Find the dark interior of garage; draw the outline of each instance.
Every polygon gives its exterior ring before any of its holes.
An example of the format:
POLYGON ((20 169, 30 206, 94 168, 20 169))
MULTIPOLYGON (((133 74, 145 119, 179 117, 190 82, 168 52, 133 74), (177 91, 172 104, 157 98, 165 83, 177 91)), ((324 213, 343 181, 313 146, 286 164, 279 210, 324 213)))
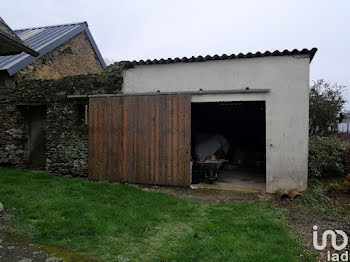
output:
POLYGON ((207 187, 211 187, 227 189, 236 189, 260 191, 265 189, 266 169, 266 151, 265 147, 266 143, 265 129, 265 101, 246 101, 244 102, 222 102, 192 103, 191 110, 191 130, 192 142, 191 146, 192 158, 192 183, 207 187))

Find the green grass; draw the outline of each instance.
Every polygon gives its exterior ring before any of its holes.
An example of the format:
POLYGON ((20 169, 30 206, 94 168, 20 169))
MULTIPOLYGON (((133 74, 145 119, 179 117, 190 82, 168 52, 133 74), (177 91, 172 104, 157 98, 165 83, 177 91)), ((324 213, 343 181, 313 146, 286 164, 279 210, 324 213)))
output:
POLYGON ((305 255, 299 244, 283 226, 283 212, 279 209, 263 203, 223 204, 205 203, 182 199, 160 193, 146 192, 130 185, 114 184, 103 182, 92 182, 82 179, 61 178, 41 173, 28 172, 17 169, 0 169, 0 198, 6 209, 15 216, 14 228, 19 232, 28 236, 36 242, 41 244, 65 247, 73 251, 94 256, 104 261, 314 261, 305 255), (146 225, 149 229, 144 231, 146 225))

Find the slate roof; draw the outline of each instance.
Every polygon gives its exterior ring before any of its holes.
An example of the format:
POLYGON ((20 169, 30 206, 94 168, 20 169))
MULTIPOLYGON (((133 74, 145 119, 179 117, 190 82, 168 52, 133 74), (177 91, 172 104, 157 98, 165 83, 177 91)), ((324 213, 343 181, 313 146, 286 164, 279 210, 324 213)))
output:
POLYGON ((81 23, 68 24, 31 28, 18 30, 14 30, 17 36, 29 46, 39 52, 41 54, 36 58, 25 53, 9 56, 0 56, 0 70, 8 70, 9 75, 13 75, 33 62, 75 36, 84 30, 101 64, 104 68, 106 67, 105 63, 89 30, 86 22, 81 23))
POLYGON ((132 65, 140 65, 163 64, 179 63, 194 62, 201 62, 215 60, 239 59, 244 58, 266 57, 273 56, 283 56, 304 55, 308 55, 310 58, 310 63, 314 56, 317 51, 317 48, 313 48, 311 49, 305 49, 299 50, 295 49, 291 51, 287 50, 281 51, 275 50, 277 51, 271 52, 267 51, 262 53, 260 52, 254 53, 250 53, 250 52, 246 54, 240 53, 236 55, 235 54, 227 55, 225 54, 220 56, 216 55, 212 56, 208 55, 204 57, 202 56, 195 57, 193 56, 189 58, 185 57, 172 59, 171 58, 165 59, 161 59, 147 60, 133 61, 129 63, 132 65))
POLYGON ((0 16, 0 55, 3 56, 18 54, 25 52, 29 54, 34 56, 38 56, 40 54, 28 47, 12 30, 0 16))

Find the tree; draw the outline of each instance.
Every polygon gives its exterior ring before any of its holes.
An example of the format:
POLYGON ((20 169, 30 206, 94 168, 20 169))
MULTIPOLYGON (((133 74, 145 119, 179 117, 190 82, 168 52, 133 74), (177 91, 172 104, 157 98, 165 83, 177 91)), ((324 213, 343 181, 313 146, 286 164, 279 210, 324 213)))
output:
POLYGON ((106 65, 108 66, 115 63, 117 61, 115 59, 111 58, 103 58, 105 62, 106 65))
POLYGON ((310 110, 309 112, 310 116, 309 135, 326 135, 337 132, 338 128, 339 118, 340 113, 346 101, 343 96, 343 92, 346 87, 336 84, 336 83, 332 85, 328 82, 322 79, 320 79, 313 84, 310 88, 309 94, 310 104, 310 110))

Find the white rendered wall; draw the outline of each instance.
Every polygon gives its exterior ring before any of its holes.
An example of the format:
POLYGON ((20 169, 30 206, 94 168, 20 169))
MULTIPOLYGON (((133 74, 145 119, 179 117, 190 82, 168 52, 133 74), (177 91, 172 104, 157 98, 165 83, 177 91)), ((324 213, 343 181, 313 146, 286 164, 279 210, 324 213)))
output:
POLYGON ((308 155, 308 122, 309 98, 308 94, 309 84, 309 64, 310 60, 308 56, 278 56, 270 57, 239 59, 190 63, 183 63, 137 66, 124 72, 123 93, 164 92, 210 90, 223 90, 244 89, 248 87, 252 89, 270 89, 270 93, 252 94, 222 94, 192 95, 192 102, 239 101, 266 101, 266 190, 271 193, 278 189, 284 189, 288 190, 294 188, 301 191, 306 189, 307 185, 308 155))

